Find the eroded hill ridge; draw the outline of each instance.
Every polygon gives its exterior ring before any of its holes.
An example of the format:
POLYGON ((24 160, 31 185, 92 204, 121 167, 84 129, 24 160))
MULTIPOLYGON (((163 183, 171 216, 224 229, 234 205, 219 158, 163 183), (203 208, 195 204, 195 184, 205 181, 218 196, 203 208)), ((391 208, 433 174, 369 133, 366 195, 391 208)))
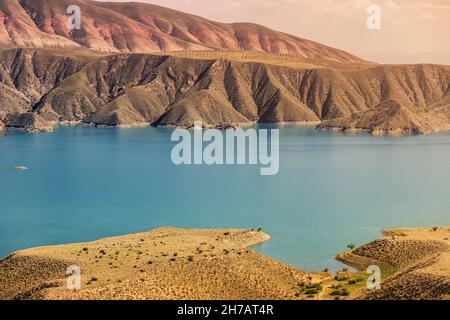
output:
POLYGON ((311 41, 273 30, 259 25, 248 23, 235 23, 229 24, 216 22, 197 16, 146 3, 128 2, 129 3, 102 2, 87 0, 0 0, 0 48, 27 47, 61 49, 86 48, 102 52, 117 53, 145 53, 194 50, 220 50, 258 51, 279 54, 293 54, 307 58, 323 58, 343 62, 363 62, 360 58, 346 52, 311 41), (81 11, 80 29, 70 29, 67 22, 67 7, 77 5, 81 11))
POLYGON ((14 129, 30 131, 50 131, 56 123, 73 123, 98 126, 139 126, 154 125, 191 127, 194 121, 201 121, 209 127, 231 124, 297 122, 319 123, 318 128, 330 130, 362 130, 377 134, 414 134, 429 133, 450 128, 450 67, 434 65, 379 65, 365 61, 347 52, 250 23, 219 23, 200 17, 146 3, 111 3, 86 0, 0 0, 0 129, 14 129), (74 4, 81 8, 81 29, 70 29, 67 24, 66 8, 74 4))
POLYGON ((320 123, 319 128, 337 130, 363 130, 378 134, 418 134, 445 130, 450 127, 450 66, 428 65, 391 65, 332 63, 326 59, 293 59, 288 63, 268 54, 240 54, 217 55, 204 53, 186 54, 102 54, 85 51, 64 51, 41 49, 11 49, 0 52, 0 120, 9 128, 32 130, 49 130, 54 123, 71 122, 100 126, 141 126, 150 125, 191 127, 194 121, 201 121, 207 126, 213 127, 225 124, 299 122, 320 123))

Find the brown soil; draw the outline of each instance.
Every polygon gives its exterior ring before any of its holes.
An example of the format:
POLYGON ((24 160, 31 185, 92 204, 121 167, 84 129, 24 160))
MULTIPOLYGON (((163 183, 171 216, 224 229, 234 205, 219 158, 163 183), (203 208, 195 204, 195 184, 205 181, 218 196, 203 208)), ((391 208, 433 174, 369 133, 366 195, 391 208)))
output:
POLYGON ((247 247, 268 240, 269 236, 262 232, 243 230, 184 230, 172 228, 164 228, 145 233, 101 240, 89 243, 37 248, 18 252, 0 262, 0 299, 286 299, 295 298, 296 288, 299 282, 307 280, 306 273, 278 262, 254 252, 247 247), (77 265, 81 268, 82 278, 82 290, 71 291, 66 288, 66 268, 71 265, 77 265))
POLYGON ((335 277, 327 271, 311 274, 286 265, 252 251, 249 246, 268 240, 269 236, 263 232, 233 229, 213 230, 199 230, 164 228, 144 233, 104 239, 87 243, 35 248, 17 252, 0 261, 0 299, 151 299, 171 300, 176 299, 208 299, 243 300, 280 299, 284 300, 299 299, 313 300, 348 299, 450 299, 450 228, 398 230, 387 230, 383 238, 338 256, 338 260, 358 268, 360 272, 341 271, 335 277), (367 291, 366 286, 368 275, 364 270, 370 265, 380 265, 383 271, 383 281, 381 290, 367 291), (77 265, 81 270, 81 290, 71 290, 67 288, 67 267, 77 265))

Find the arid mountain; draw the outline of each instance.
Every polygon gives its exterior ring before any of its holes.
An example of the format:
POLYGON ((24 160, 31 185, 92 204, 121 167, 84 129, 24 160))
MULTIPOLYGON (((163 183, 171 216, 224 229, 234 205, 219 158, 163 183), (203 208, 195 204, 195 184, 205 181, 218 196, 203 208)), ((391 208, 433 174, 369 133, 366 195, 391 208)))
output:
POLYGON ((293 54, 307 58, 321 58, 344 62, 362 62, 362 60, 346 52, 273 30, 256 24, 244 23, 225 24, 211 21, 204 18, 149 4, 139 3, 110 3, 87 0, 0 0, 0 48, 30 47, 41 48, 56 48, 63 49, 83 47, 103 52, 118 53, 146 53, 193 50, 232 50, 259 51, 280 54, 293 54), (81 9, 81 30, 72 30, 68 28, 66 10, 71 5, 78 5, 81 9))
POLYGON ((14 49, 0 52, 0 109, 7 127, 25 127, 31 131, 30 123, 37 123, 46 128, 43 122, 79 122, 92 125, 119 126, 147 125, 192 126, 194 121, 201 120, 205 125, 212 126, 234 123, 263 122, 322 122, 321 127, 335 129, 365 130, 376 134, 393 133, 427 133, 450 128, 450 66, 424 65, 366 65, 353 68, 333 68, 305 62, 304 66, 290 67, 267 63, 242 61, 233 58, 207 59, 192 59, 166 55, 128 54, 101 55, 81 52, 74 53, 40 49, 14 49), (20 113, 28 114, 16 120, 20 113))
POLYGON ((450 128, 450 67, 433 65, 379 65, 365 61, 345 52, 256 25, 246 23, 224 24, 154 5, 139 3, 109 3, 86 0, 0 0, 0 59, 0 129, 49 130, 54 123, 72 122, 101 126, 128 126, 141 125, 190 126, 199 119, 207 126, 220 126, 225 124, 293 122, 320 122, 319 128, 334 130, 363 130, 376 134, 427 133, 450 128), (66 8, 71 5, 79 5, 82 15, 80 30, 70 30, 67 24, 66 8))

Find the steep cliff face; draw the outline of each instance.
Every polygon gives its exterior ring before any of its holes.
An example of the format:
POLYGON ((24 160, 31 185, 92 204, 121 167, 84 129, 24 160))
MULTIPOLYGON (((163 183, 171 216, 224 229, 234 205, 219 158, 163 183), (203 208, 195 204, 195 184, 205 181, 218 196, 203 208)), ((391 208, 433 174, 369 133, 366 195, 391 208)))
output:
POLYGON ((391 66, 368 65, 363 68, 347 69, 334 69, 317 65, 307 68, 294 68, 269 64, 222 59, 207 60, 143 54, 86 55, 34 49, 16 49, 2 52, 0 56, 0 84, 1 96, 5 103, 0 104, 0 111, 6 114, 36 113, 45 121, 73 121, 96 125, 117 126, 150 125, 190 126, 196 121, 202 121, 205 125, 214 126, 223 124, 257 122, 322 122, 321 128, 345 130, 365 130, 375 133, 426 133, 449 128, 450 119, 450 67, 433 65, 405 65, 391 66))
POLYGON ((324 58, 336 61, 351 62, 361 62, 362 60, 346 52, 314 42, 272 30, 263 26, 247 23, 228 24, 211 21, 207 19, 154 5, 143 3, 111 3, 86 0, 0 0, 0 48, 26 47, 67 49, 83 47, 104 52, 143 53, 194 50, 244 50, 295 54, 302 57, 313 58, 324 58), (81 29, 73 30, 68 27, 66 9, 73 4, 81 8, 81 29))
POLYGON ((10 113, 22 112, 30 110, 30 105, 33 106, 40 101, 40 99, 57 86, 64 79, 80 70, 82 65, 88 61, 81 58, 77 58, 55 54, 48 54, 48 52, 42 50, 24 49, 18 50, 8 50, 0 52, 0 89, 2 93, 0 96, 0 103, 3 112, 10 113))

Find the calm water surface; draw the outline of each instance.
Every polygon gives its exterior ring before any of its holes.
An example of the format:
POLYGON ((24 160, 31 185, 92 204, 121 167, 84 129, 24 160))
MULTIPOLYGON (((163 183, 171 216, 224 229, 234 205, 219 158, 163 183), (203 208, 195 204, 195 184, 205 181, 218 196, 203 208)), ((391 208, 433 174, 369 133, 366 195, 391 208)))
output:
POLYGON ((273 240, 257 246, 257 250, 289 264, 308 270, 341 267, 333 258, 335 254, 346 249, 348 243, 362 244, 378 236, 381 228, 450 225, 450 134, 413 137, 372 137, 367 135, 318 132, 311 128, 299 127, 282 127, 280 133, 280 173, 272 177, 261 177, 257 166, 174 166, 169 158, 173 144, 170 140, 171 130, 152 128, 124 129, 104 129, 73 127, 63 127, 50 134, 0 133, 0 256, 28 247, 94 240, 103 237, 144 231, 163 226, 202 228, 228 227, 263 228, 273 236, 273 240), (14 170, 14 166, 27 166, 31 170, 21 171, 14 170))

